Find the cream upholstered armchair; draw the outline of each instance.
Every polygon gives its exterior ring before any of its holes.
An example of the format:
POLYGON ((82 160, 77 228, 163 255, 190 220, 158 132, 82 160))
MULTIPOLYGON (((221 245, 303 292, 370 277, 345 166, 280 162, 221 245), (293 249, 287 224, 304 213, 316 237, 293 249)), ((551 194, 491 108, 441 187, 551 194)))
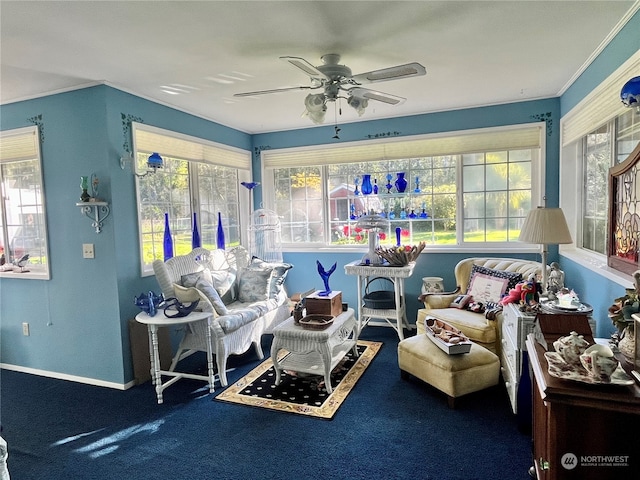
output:
POLYGON ((284 288, 285 273, 293 266, 285 263, 268 263, 256 258, 250 259, 246 249, 240 246, 227 250, 218 249, 210 251, 199 247, 188 254, 174 257, 166 261, 156 260, 153 264, 155 274, 165 298, 176 297, 180 302, 189 303, 199 299, 197 310, 212 312, 212 321, 192 322, 187 326, 169 370, 174 370, 178 362, 197 351, 207 351, 206 337, 207 327, 211 330, 213 352, 216 357, 218 375, 222 386, 227 386, 226 363, 229 355, 244 353, 253 345, 259 358, 265 358, 261 346, 261 337, 290 316, 288 297, 284 288))
POLYGON ((522 280, 526 280, 533 274, 542 277, 542 267, 539 262, 508 258, 469 258, 459 262, 454 269, 457 288, 454 292, 447 292, 440 294, 432 294, 420 295, 424 302, 425 308, 418 310, 417 321, 417 333, 424 333, 424 318, 433 317, 450 324, 459 329, 473 341, 498 354, 500 324, 503 316, 499 310, 492 321, 487 319, 484 313, 476 313, 453 305, 457 297, 467 293, 472 275, 476 271, 484 275, 496 275, 502 278, 507 278, 513 283, 522 280))

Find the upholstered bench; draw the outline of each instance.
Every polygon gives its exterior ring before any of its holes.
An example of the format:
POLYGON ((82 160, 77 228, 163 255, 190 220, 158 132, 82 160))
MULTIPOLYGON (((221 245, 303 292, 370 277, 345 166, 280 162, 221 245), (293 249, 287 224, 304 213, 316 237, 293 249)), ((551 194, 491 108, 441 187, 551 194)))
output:
POLYGON ((439 348, 423 333, 418 335, 405 339, 398 344, 398 360, 402 378, 407 379, 410 374, 447 394, 449 408, 455 408, 455 398, 496 385, 499 381, 500 363, 497 355, 485 348, 474 343, 469 353, 454 355, 448 355, 439 348))

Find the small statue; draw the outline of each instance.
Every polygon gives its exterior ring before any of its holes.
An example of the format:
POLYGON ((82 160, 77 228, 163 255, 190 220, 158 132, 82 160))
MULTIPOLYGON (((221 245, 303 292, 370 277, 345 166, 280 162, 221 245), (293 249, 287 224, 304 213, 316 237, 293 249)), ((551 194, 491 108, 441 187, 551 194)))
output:
POLYGON ((334 263, 327 273, 324 268, 320 262, 316 260, 318 272, 323 280, 325 289, 324 291, 318 293, 319 296, 328 296, 332 291, 329 285, 329 279, 330 275, 334 273, 335 270, 338 263, 334 263))
POLYGON ((564 273, 557 262, 552 262, 550 266, 550 270, 547 290, 555 296, 564 288, 564 273))

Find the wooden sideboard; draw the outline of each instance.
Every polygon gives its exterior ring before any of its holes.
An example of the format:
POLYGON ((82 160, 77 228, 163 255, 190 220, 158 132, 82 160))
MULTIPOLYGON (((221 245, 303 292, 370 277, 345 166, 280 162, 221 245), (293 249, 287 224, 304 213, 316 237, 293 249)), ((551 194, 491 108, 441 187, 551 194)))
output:
POLYGON ((637 445, 640 432, 640 388, 637 383, 629 386, 593 385, 552 377, 548 372, 548 364, 544 354, 545 350, 535 339, 534 334, 529 334, 526 341, 532 370, 533 436, 533 458, 536 475, 539 480, 564 479, 594 480, 640 478, 640 450, 637 445))

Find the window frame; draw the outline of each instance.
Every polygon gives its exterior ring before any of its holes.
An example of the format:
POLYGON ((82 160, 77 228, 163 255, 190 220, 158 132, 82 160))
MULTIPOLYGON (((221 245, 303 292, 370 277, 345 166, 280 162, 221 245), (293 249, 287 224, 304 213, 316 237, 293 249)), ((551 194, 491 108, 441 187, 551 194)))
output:
MULTIPOLYGON (((252 171, 251 152, 235 147, 137 122, 131 122, 133 162, 154 152, 158 153, 164 158, 174 158, 188 163, 188 172, 189 190, 188 195, 191 219, 194 212, 198 213, 198 227, 202 237, 203 231, 203 224, 201 212, 201 200, 198 182, 198 164, 218 165, 222 167, 236 169, 238 184, 235 188, 238 195, 239 240, 241 244, 246 244, 247 238, 248 218, 242 213, 249 211, 250 193, 246 188, 240 188, 240 182, 251 181, 252 171), (144 135, 148 137, 141 141, 139 135, 144 135), (224 158, 228 155, 232 160, 224 158)), ((142 234, 141 215, 142 202, 140 182, 142 178, 137 174, 135 178, 136 202, 140 271, 142 277, 154 275, 152 263, 145 263, 144 254, 144 243, 142 234)), ((163 175, 157 172, 149 175, 163 175)), ((172 228, 172 236, 176 233, 172 228)))
MULTIPOLYGON (((629 110, 620 101, 620 87, 630 78, 636 76, 640 65, 640 49, 622 64, 561 118, 559 190, 560 196, 560 206, 564 211, 570 231, 575 232, 574 243, 569 245, 559 245, 559 251, 561 255, 610 280, 626 287, 634 279, 629 275, 607 265, 607 255, 582 248, 584 192, 582 182, 584 175, 584 137, 629 110)), ((611 144, 615 147, 617 140, 613 139, 611 144)))
MULTIPOLYGON (((456 167, 456 244, 432 244, 427 246, 427 250, 472 251, 503 251, 505 247, 512 251, 530 251, 534 247, 514 241, 494 242, 465 242, 463 232, 464 218, 462 180, 462 153, 489 153, 495 151, 515 150, 528 148, 538 150, 531 162, 531 207, 542 204, 544 195, 546 152, 546 122, 533 122, 528 123, 403 137, 331 144, 263 150, 261 154, 261 166, 264 207, 277 211, 275 201, 274 169, 294 166, 293 160, 298 152, 304 159, 301 165, 306 166, 305 160, 309 158, 327 156, 336 150, 338 158, 347 158, 346 163, 358 163, 353 158, 349 158, 345 150, 352 146, 356 152, 364 152, 371 157, 367 161, 390 160, 386 156, 382 158, 372 158, 381 151, 386 155, 391 151, 409 151, 415 155, 416 149, 412 146, 422 141, 435 150, 445 148, 449 145, 454 145, 459 150, 452 152, 441 152, 424 155, 430 157, 455 155, 459 157, 456 167), (503 134, 514 134, 534 128, 537 145, 525 147, 511 145, 506 147, 490 146, 488 139, 493 133, 499 140, 503 134), (276 165, 272 158, 283 151, 286 164, 276 165), (475 139, 486 144, 484 150, 473 149, 472 144, 475 139), (402 142, 406 143, 409 147, 403 148, 402 142), (366 152, 369 147, 374 153, 366 152)), ((283 247, 290 251, 324 248, 333 249, 361 250, 363 245, 334 245, 326 234, 323 242, 283 243, 283 247)), ((330 200, 328 196, 328 177, 323 175, 330 163, 339 163, 334 161, 316 165, 320 167, 322 178, 321 185, 324 210, 329 209, 330 200)), ((323 215, 324 232, 331 232, 331 222, 327 215, 323 215)), ((412 179, 409 179, 409 188, 412 188, 412 179)), ((378 187, 383 191, 383 184, 378 187)))
MULTIPOLYGON (((43 280, 50 280, 51 276, 50 268, 51 259, 49 246, 45 187, 43 177, 43 167, 39 126, 30 126, 20 128, 0 131, 0 144, 3 138, 20 136, 24 138, 17 140, 22 144, 17 146, 19 150, 12 153, 3 151, 0 155, 0 164, 28 160, 34 160, 38 166, 37 179, 39 183, 39 196, 42 219, 43 237, 44 245, 41 249, 47 261, 42 264, 28 264, 29 272, 17 273, 10 271, 4 272, 0 270, 0 278, 7 278, 43 280), (7 158, 2 157, 7 154, 7 158)), ((7 257, 9 241, 7 229, 3 228, 3 236, 2 241, 4 245, 6 262, 10 262, 7 257)), ((6 226, 6 215, 4 201, 0 205, 1 224, 6 226)), ((0 183, 0 189, 4 198, 4 186, 0 183)), ((0 171, 0 182, 2 181, 2 176, 0 171)), ((21 222, 20 228, 24 227, 21 222)))

